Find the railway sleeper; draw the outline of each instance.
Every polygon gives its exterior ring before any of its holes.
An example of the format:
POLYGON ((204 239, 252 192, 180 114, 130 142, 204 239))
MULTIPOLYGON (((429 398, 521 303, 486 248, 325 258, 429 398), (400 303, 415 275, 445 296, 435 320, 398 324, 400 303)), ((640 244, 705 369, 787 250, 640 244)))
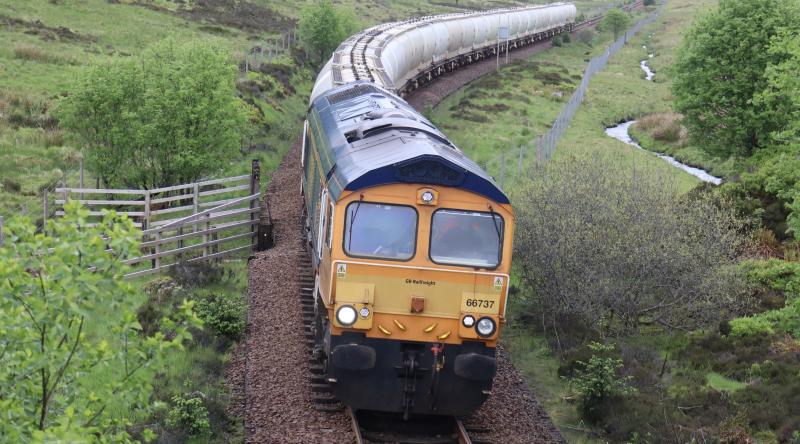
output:
POLYGON ((329 384, 325 382, 321 383, 313 383, 311 384, 311 388, 312 392, 319 393, 331 393, 332 388, 331 388, 330 384, 329 384))

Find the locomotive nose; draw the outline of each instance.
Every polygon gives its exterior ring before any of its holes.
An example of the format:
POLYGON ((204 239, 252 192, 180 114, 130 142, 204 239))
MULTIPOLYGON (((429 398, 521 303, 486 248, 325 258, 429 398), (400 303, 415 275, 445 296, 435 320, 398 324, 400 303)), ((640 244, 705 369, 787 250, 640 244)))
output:
POLYGON ((398 411, 411 414, 468 415, 481 406, 488 396, 497 367, 494 349, 476 341, 459 344, 417 343, 367 337, 363 334, 347 333, 332 338, 332 350, 327 368, 328 380, 336 381, 332 386, 333 394, 353 409, 394 412, 398 411))

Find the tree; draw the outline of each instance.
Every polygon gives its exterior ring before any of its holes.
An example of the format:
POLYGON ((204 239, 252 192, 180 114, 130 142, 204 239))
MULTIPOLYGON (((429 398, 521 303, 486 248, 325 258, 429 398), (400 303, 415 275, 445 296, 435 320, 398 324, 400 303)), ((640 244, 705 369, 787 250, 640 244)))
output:
POLYGON ((775 124, 771 135, 772 143, 779 145, 795 145, 800 147, 800 79, 797 74, 800 70, 800 25, 793 29, 781 29, 770 44, 769 53, 773 60, 766 66, 765 73, 767 84, 764 90, 756 95, 756 104, 764 107, 764 113, 767 119, 775 124))
POLYGON ((620 33, 624 31, 629 25, 631 20, 628 14, 618 9, 610 9, 606 14, 603 20, 603 27, 611 30, 614 34, 614 38, 617 39, 620 33))
POLYGON ((782 29, 796 28, 800 15, 797 1, 763 0, 721 0, 718 9, 698 19, 685 37, 679 49, 674 68, 673 91, 676 109, 685 115, 684 121, 693 139, 705 149, 715 155, 750 155, 767 144, 770 134, 780 127, 784 117, 765 112, 765 104, 756 98, 768 85, 767 66, 778 61, 779 55, 769 50, 772 41, 782 29))
POLYGON ((721 316, 738 313, 748 305, 746 280, 735 266, 735 257, 742 245, 743 222, 724 206, 704 195, 690 200, 676 194, 669 179, 649 171, 644 173, 621 165, 608 157, 600 156, 590 164, 576 158, 554 159, 546 167, 535 170, 531 184, 514 198, 517 213, 517 234, 515 238, 515 263, 523 283, 533 292, 527 310, 532 319, 541 319, 544 328, 560 328, 560 319, 578 319, 599 334, 627 335, 636 333, 642 325, 656 324, 669 328, 690 329, 718 322, 721 316))
POLYGON ((298 25, 298 31, 300 39, 307 52, 314 57, 316 64, 323 65, 337 47, 349 36, 356 31, 355 21, 351 15, 334 7, 332 0, 320 0, 302 10, 298 25))
POLYGON ((248 118, 244 103, 236 97, 235 84, 237 69, 222 49, 207 42, 180 43, 168 38, 147 49, 140 57, 115 59, 106 64, 89 68, 83 75, 79 85, 60 105, 60 117, 62 125, 74 131, 89 149, 87 154, 88 166, 109 186, 133 187, 149 189, 194 181, 219 169, 236 153, 247 127, 248 118))
MULTIPOLYGON (((121 278, 126 269, 121 261, 138 251, 132 222, 109 213, 97 228, 87 227, 88 211, 71 202, 65 206, 66 217, 48 222, 47 235, 35 233, 35 226, 19 220, 12 220, 7 227, 7 244, 0 249, 0 344, 0 411, 4 412, 0 426, 0 437, 5 442, 126 442, 130 440, 126 430, 133 415, 120 413, 151 409, 149 371, 162 370, 165 357, 190 337, 185 322, 163 320, 170 330, 145 336, 133 310, 125 310, 137 296, 135 288, 121 278)), ((189 303, 184 303, 180 319, 197 326, 189 303)))

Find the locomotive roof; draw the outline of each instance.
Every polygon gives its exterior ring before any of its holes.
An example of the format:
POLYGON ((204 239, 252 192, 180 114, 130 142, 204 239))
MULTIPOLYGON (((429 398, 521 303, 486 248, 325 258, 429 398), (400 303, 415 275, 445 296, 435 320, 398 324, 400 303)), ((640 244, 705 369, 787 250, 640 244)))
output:
POLYGON ((373 186, 394 183, 419 183, 457 187, 477 193, 500 203, 509 203, 509 199, 491 177, 474 162, 466 156, 426 119, 397 96, 367 81, 358 81, 326 92, 314 100, 310 114, 311 123, 318 131, 312 131, 313 142, 320 155, 320 162, 329 179, 329 193, 336 200, 344 190, 353 191, 373 186))

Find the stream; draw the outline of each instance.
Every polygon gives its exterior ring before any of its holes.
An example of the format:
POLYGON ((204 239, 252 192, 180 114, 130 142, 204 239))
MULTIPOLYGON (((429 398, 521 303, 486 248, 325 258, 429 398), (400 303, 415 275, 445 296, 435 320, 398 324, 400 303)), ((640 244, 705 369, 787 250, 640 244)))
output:
MULTIPOLYGON (((667 155, 659 153, 653 153, 670 164, 685 171, 703 181, 718 185, 721 183, 721 179, 711 175, 704 170, 686 165, 667 155)), ((636 120, 630 120, 614 127, 606 128, 605 134, 624 143, 635 147, 641 150, 646 151, 630 136, 629 131, 630 126, 636 122, 636 120)), ((648 64, 648 60, 642 60, 639 65, 646 75, 646 80, 651 81, 655 74, 650 68, 648 64)), ((655 55, 651 53, 648 57, 651 58, 655 55)), ((643 44, 643 50, 648 48, 643 44)))
MULTIPOLYGON (((719 185, 722 179, 711 175, 704 170, 686 165, 667 155, 658 153, 654 153, 655 155, 676 167, 681 169, 703 181, 719 185)), ((646 152, 640 145, 633 140, 628 131, 630 126, 636 122, 634 119, 604 130, 607 135, 627 144, 635 147, 646 152)))

